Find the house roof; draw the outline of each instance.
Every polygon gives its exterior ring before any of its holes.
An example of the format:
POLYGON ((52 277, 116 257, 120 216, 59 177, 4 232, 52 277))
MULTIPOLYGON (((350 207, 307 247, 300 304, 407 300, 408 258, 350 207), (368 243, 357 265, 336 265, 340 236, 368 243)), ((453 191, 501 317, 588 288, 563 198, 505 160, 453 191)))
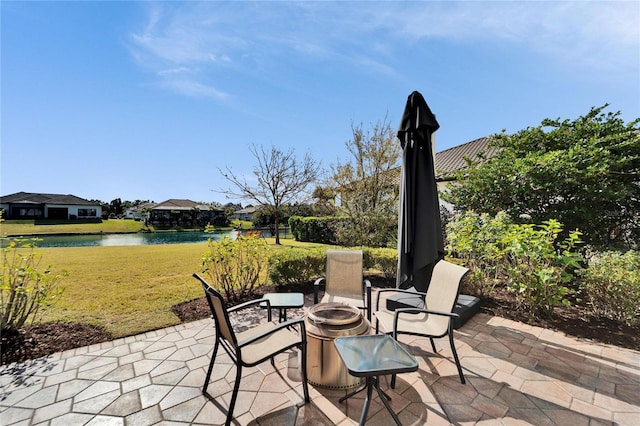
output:
POLYGON ((16 204, 18 203, 23 204, 49 204, 72 205, 90 205, 94 206, 100 204, 69 194, 53 194, 33 193, 20 192, 0 197, 0 203, 7 204, 11 203, 16 204))
MULTIPOLYGON (((211 205, 200 203, 195 202, 191 200, 185 199, 170 199, 163 202, 156 204, 151 208, 154 210, 190 210, 196 208, 200 210, 211 210, 211 205)), ((213 210, 221 210, 216 208, 213 210)))
POLYGON ((449 177, 458 171, 467 168, 466 157, 472 161, 480 161, 483 159, 478 155, 482 153, 488 158, 492 157, 498 151, 498 147, 490 147, 489 144, 492 140, 491 136, 479 138, 469 142, 453 147, 435 154, 434 162, 437 177, 442 178, 449 177))
MULTIPOLYGON (((498 148, 494 147, 488 147, 493 137, 487 136, 448 149, 435 154, 434 160, 434 164, 436 176, 436 181, 448 181, 458 171, 467 168, 466 157, 473 161, 482 161, 478 154, 484 153, 487 159, 490 158, 498 152, 498 148)), ((394 185, 399 185, 400 179, 401 166, 392 170, 393 174, 393 181, 394 185)))
POLYGON ((257 211, 257 207, 251 206, 235 211, 234 214, 253 214, 257 211))

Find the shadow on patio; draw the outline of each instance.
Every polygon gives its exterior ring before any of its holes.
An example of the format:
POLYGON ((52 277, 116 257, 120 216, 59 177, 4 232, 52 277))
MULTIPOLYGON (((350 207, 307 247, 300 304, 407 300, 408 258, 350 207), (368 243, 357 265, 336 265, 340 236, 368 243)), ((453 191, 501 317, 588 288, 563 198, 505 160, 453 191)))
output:
MULTIPOLYGON (((447 342, 436 340, 437 354, 432 353, 428 339, 402 336, 400 340, 419 360, 419 370, 399 375, 395 390, 389 389, 387 377, 381 379, 381 386, 392 398, 391 405, 404 425, 481 423, 486 424, 520 423, 539 425, 637 424, 640 417, 640 352, 578 339, 556 332, 484 314, 478 314, 456 332, 456 343, 467 380, 467 385, 460 384, 447 342)), ((220 424, 224 422, 235 372, 226 354, 219 352, 209 389, 213 402, 202 395, 201 389, 214 339, 213 321, 202 320, 59 353, 44 359, 4 367, 0 372, 0 425, 71 425, 220 424)), ((245 369, 235 412, 236 423, 242 425, 280 425, 285 424, 346 425, 358 423, 365 395, 360 394, 340 404, 337 400, 348 391, 310 387, 312 403, 303 405, 300 378, 297 372, 297 352, 291 351, 276 358, 276 369, 266 362, 257 367, 245 369)), ((387 425, 393 420, 375 395, 366 422, 371 425, 387 425)))

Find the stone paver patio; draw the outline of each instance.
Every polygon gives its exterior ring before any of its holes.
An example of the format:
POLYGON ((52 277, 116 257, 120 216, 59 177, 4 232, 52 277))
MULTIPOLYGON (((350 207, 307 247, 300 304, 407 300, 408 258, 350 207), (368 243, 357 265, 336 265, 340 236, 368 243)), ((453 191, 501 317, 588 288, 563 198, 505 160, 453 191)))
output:
MULTIPOLYGON (((402 336, 401 340, 418 359, 420 366, 417 372, 399 375, 395 391, 388 388, 387 378, 381 378, 381 386, 392 398, 391 404, 403 425, 490 424, 573 425, 640 425, 640 352, 578 339, 556 332, 479 313, 456 332, 456 343, 467 380, 467 385, 460 384, 446 339, 436 342, 438 353, 433 354, 427 339, 402 336)), ((208 425, 223 424, 236 369, 224 351, 219 351, 209 390, 213 401, 202 395, 201 390, 214 340, 213 320, 207 319, 55 354, 46 358, 2 367, 0 371, 0 425, 208 425)), ((309 387, 312 402, 304 406, 296 350, 276 358, 276 369, 266 362, 255 368, 245 369, 234 414, 238 425, 357 425, 364 400, 362 393, 344 403, 337 402, 347 391, 309 387)), ((392 425, 392 419, 375 395, 366 422, 370 425, 392 425)))

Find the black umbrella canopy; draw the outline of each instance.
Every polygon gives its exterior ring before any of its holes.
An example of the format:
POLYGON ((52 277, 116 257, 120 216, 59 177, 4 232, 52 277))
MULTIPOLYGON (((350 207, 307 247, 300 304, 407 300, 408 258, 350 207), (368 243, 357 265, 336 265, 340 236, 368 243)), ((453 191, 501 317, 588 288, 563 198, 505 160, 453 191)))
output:
POLYGON ((421 94, 415 91, 409 95, 397 135, 403 149, 402 168, 400 184, 400 198, 398 232, 398 265, 397 288, 415 287, 418 291, 426 291, 434 264, 444 257, 444 251, 437 186, 435 176, 432 142, 432 135, 440 127, 435 117, 421 94))

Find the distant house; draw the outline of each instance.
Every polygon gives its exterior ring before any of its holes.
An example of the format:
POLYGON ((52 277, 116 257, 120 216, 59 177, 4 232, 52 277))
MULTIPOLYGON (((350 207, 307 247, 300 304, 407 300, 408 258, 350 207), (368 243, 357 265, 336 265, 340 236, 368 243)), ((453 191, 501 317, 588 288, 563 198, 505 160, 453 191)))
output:
POLYGON ((143 203, 130 208, 124 211, 124 218, 129 219, 140 220, 144 218, 145 214, 148 216, 148 213, 144 212, 151 209, 155 204, 153 203, 143 203))
POLYGON ((251 206, 238 210, 237 210, 231 215, 231 219, 236 219, 245 221, 249 221, 253 220, 254 215, 258 209, 259 208, 251 206))
POLYGON ((69 194, 48 194, 20 192, 13 194, 0 197, 0 208, 3 212, 4 219, 19 220, 31 220, 40 219, 63 220, 88 219, 100 219, 102 214, 102 209, 100 204, 69 194))
POLYGON ((169 227, 176 226, 184 226, 203 227, 208 224, 215 225, 225 225, 226 220, 225 211, 207 204, 199 203, 186 199, 170 199, 163 202, 151 206, 149 217, 149 223, 155 226, 165 226, 169 227))

